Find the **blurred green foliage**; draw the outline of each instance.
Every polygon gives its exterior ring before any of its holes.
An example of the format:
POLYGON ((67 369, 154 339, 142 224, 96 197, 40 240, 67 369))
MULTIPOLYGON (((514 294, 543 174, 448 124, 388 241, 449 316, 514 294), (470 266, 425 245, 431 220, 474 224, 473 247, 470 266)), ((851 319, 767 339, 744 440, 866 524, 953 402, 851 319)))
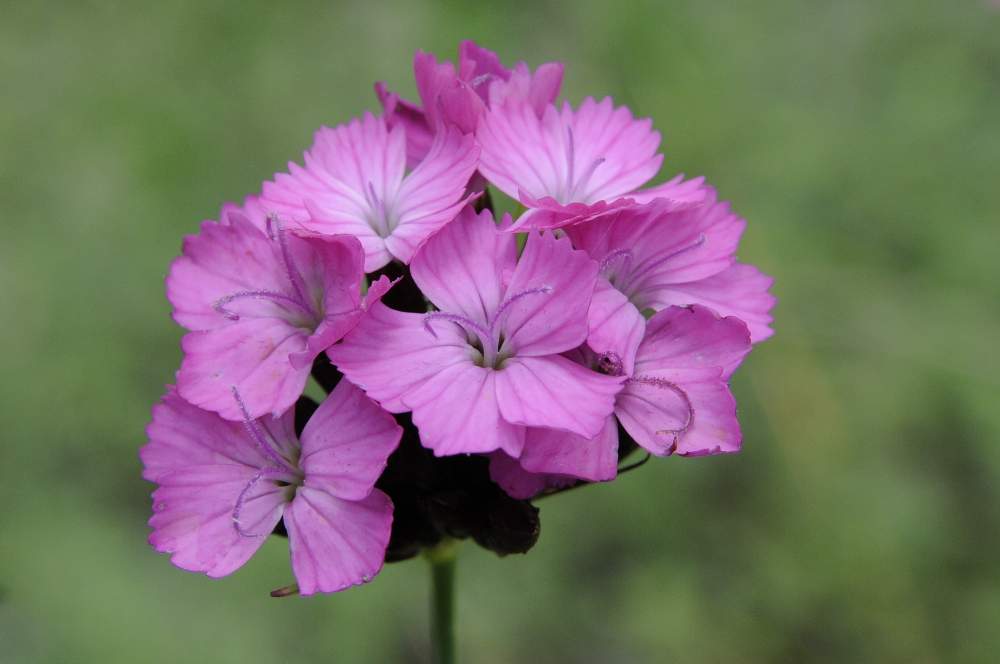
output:
POLYGON ((59 2, 4 2, 0 27, 0 183, 1 421, 0 662, 420 662, 426 657, 427 575, 421 560, 390 566, 371 585, 331 597, 273 600, 266 591, 291 581, 285 542, 272 540, 243 570, 219 582, 179 571, 145 545, 149 485, 141 481, 137 455, 150 408, 179 362, 179 329, 170 322, 161 280, 182 239, 226 200, 240 199, 307 146, 312 130, 376 107, 370 84, 378 78, 411 95, 410 58, 418 47, 452 58, 460 38, 475 38, 511 61, 567 61, 566 99, 606 94, 653 118, 664 136, 667 172, 704 173, 750 222, 741 255, 777 277, 776 337, 758 348, 734 379, 745 435, 744 453, 724 458, 656 460, 618 482, 543 501, 541 542, 527 557, 499 559, 466 545, 460 561, 460 654, 465 662, 987 662, 1000 653, 1000 196, 1000 12, 985 2, 542 2, 495 3, 59 2))

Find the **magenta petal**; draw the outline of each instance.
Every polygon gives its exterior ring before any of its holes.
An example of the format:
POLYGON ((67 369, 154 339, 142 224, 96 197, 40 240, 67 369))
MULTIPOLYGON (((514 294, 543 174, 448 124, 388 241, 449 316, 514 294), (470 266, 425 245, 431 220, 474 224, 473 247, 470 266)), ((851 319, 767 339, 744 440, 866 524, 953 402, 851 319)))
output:
POLYGON ((590 439, 571 433, 550 429, 533 427, 527 430, 524 450, 520 458, 520 466, 532 473, 551 474, 574 477, 590 481, 605 481, 613 479, 617 475, 618 453, 618 438, 617 423, 614 417, 608 417, 599 434, 590 439))
POLYGON ((214 330, 188 333, 181 342, 185 355, 177 376, 178 390, 183 398, 199 407, 215 411, 228 420, 241 420, 243 416, 233 397, 233 386, 239 391, 251 418, 256 418, 268 413, 281 414, 291 406, 302 393, 309 374, 308 365, 295 369, 289 361, 289 355, 306 350, 307 334, 282 319, 261 318, 242 320, 214 330))
POLYGON ((364 389, 370 396, 391 412, 404 412, 410 409, 399 398, 429 380, 445 368, 454 364, 470 361, 470 350, 464 333, 451 322, 435 326, 433 334, 424 327, 424 316, 420 314, 398 312, 377 301, 343 341, 329 349, 327 354, 350 381, 364 389))
POLYGON ((341 380, 308 421, 301 435, 302 451, 299 466, 306 476, 305 485, 323 490, 338 498, 357 500, 365 498, 371 491, 385 467, 389 456, 399 443, 403 431, 393 417, 347 380, 341 380))
POLYGON ((407 166, 413 168, 424 158, 429 150, 434 138, 434 132, 429 125, 422 109, 417 105, 402 99, 396 94, 388 90, 384 83, 378 82, 375 85, 375 92, 384 110, 385 121, 390 129, 401 126, 405 129, 406 143, 407 166))
POLYGON ((319 592, 336 592, 351 586, 368 582, 381 570, 391 530, 393 506, 388 497, 379 490, 374 490, 364 499, 357 501, 344 500, 322 490, 308 486, 301 486, 291 504, 285 510, 284 522, 288 532, 291 562, 301 595, 309 595, 319 592))
POLYGON ((588 330, 587 344, 596 354, 605 356, 620 366, 622 375, 631 375, 633 371, 635 356, 644 334, 646 322, 640 311, 619 291, 612 286, 604 277, 598 279, 588 314, 588 330))
POLYGON ((568 486, 574 482, 574 478, 552 475, 531 473, 523 468, 517 459, 511 457, 503 452, 498 451, 490 455, 489 471, 491 479, 503 489, 511 497, 519 500, 530 499, 547 489, 568 486))
MULTIPOLYGON (((250 438, 242 422, 233 422, 222 419, 216 413, 198 408, 181 398, 173 387, 169 387, 162 401, 153 407, 152 420, 145 431, 150 442, 139 450, 144 467, 143 478, 156 483, 161 475, 192 466, 205 465, 234 464, 257 468, 269 463, 250 438)), ((282 443, 295 440, 293 415, 290 411, 280 418, 264 421, 276 440, 282 443)))
POLYGON ((736 403, 725 382, 709 369, 674 371, 669 378, 676 389, 666 389, 642 382, 629 382, 619 396, 616 411, 618 419, 635 441, 649 452, 658 455, 676 454, 694 456, 738 451, 741 443, 740 427, 736 415, 736 403))
POLYGON ((658 307, 695 303, 707 306, 725 316, 734 316, 747 323, 754 344, 773 335, 770 312, 777 300, 769 291, 774 279, 762 273, 754 266, 738 263, 721 272, 702 280, 686 283, 677 283, 656 292, 650 303, 658 307))
POLYGON ((574 250, 569 240, 549 234, 532 234, 529 238, 508 286, 506 296, 511 303, 498 322, 506 338, 505 346, 520 356, 536 356, 563 352, 581 344, 587 337, 587 316, 596 281, 598 265, 585 252, 574 250))
POLYGON ((643 204, 651 202, 657 199, 666 199, 676 204, 694 205, 702 203, 710 193, 710 189, 706 188, 704 177, 698 177, 688 180, 684 180, 684 175, 680 174, 668 181, 658 185, 629 193, 628 197, 638 204, 643 204))
POLYGON ((718 367, 723 378, 728 378, 739 365, 750 350, 750 340, 746 325, 739 319, 732 317, 720 318, 714 311, 699 305, 693 305, 686 307, 671 307, 654 315, 647 323, 646 334, 637 354, 635 375, 660 373, 674 369, 701 369, 718 367))
POLYGON ((482 325, 488 326, 490 316, 499 308, 504 292, 504 276, 513 270, 517 259, 517 246, 515 236, 498 230, 491 214, 487 211, 477 214, 470 205, 462 211, 458 218, 428 240, 414 258, 411 267, 413 277, 422 293, 442 311, 460 313, 482 325))
POLYGON ((502 418, 512 424, 534 427, 556 428, 590 438, 598 434, 614 408, 615 396, 620 390, 624 377, 612 377, 592 371, 564 357, 556 355, 547 357, 517 357, 507 360, 501 370, 497 371, 496 392, 502 418))
MULTIPOLYGON (((240 214, 229 215, 227 224, 208 222, 203 223, 199 234, 185 237, 182 255, 173 261, 166 280, 167 296, 174 308, 174 320, 189 330, 205 330, 229 322, 214 306, 223 298, 239 292, 264 290, 286 294, 289 287, 273 242, 247 218, 240 214)), ((247 298, 231 305, 233 310, 250 315, 284 315, 290 310, 270 299, 247 298)))
POLYGON ((447 367, 405 395, 402 400, 413 412, 413 421, 419 429, 422 444, 439 456, 466 453, 485 453, 501 449, 514 456, 518 456, 523 446, 524 427, 515 426, 501 418, 498 406, 497 386, 501 372, 477 366, 467 361, 447 367))
POLYGON ((156 481, 161 485, 153 494, 154 513, 149 522, 153 530, 148 541, 157 551, 172 554, 171 562, 182 569, 205 573, 213 578, 228 575, 243 565, 260 547, 279 521, 286 502, 285 488, 265 480, 252 482, 259 472, 256 468, 237 464, 220 465, 197 465, 160 476, 156 481), (243 496, 240 523, 241 535, 234 523, 234 508, 243 496))

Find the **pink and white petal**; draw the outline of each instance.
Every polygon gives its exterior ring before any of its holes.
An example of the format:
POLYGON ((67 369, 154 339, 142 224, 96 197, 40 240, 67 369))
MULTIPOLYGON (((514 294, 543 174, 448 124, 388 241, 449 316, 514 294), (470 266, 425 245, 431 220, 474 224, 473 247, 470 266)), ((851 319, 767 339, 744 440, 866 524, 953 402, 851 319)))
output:
POLYGON ((391 531, 393 507, 389 498, 379 490, 374 490, 364 499, 357 501, 345 500, 332 495, 321 488, 310 486, 308 478, 285 511, 284 521, 288 534, 292 568, 302 596, 321 592, 335 592, 370 581, 381 570, 391 531))
MULTIPOLYGON (((256 291, 286 292, 290 287, 274 244, 243 215, 231 214, 226 225, 210 222, 203 223, 199 234, 185 237, 182 255, 173 261, 166 282, 167 296, 174 308, 173 318, 181 325, 191 331, 209 329, 230 322, 214 306, 225 297, 243 292, 256 291)), ((284 315, 289 310, 270 299, 246 297, 227 304, 227 310, 250 315, 284 315)))
POLYGON ((219 413, 223 418, 236 421, 244 418, 232 393, 234 387, 238 390, 252 419, 267 414, 282 415, 301 395, 309 375, 309 365, 296 369, 290 364, 289 355, 305 350, 307 339, 303 330, 277 318, 245 319, 214 330, 188 333, 182 340, 182 348, 185 354, 177 378, 179 394, 186 400, 197 406, 219 413))
POLYGON ((338 215, 323 208, 311 198, 304 203, 309 215, 302 225, 316 233, 334 235, 351 235, 358 239, 364 252, 364 272, 373 272, 383 267, 394 258, 387 247, 386 240, 373 229, 367 222, 364 217, 356 217, 348 215, 338 215))
POLYGON ((323 490, 336 497, 348 500, 359 500, 370 494, 376 481, 385 468, 389 456, 396 448, 403 432, 393 417, 347 380, 341 380, 308 421, 301 436, 302 452, 299 465, 310 485, 323 490))
POLYGON ((449 128, 439 134, 425 159, 403 181, 398 191, 393 210, 397 220, 396 225, 386 240, 386 246, 393 256, 405 263, 409 263, 422 243, 455 218, 470 198, 465 196, 466 187, 478 163, 479 149, 475 144, 475 138, 469 135, 464 136, 454 128, 449 128))
POLYGON ((242 566, 260 547, 279 521, 286 502, 285 488, 265 479, 254 481, 260 471, 244 465, 222 464, 193 466, 158 477, 160 486, 153 494, 153 514, 148 523, 153 529, 148 541, 158 552, 171 554, 171 562, 182 569, 204 573, 212 577, 226 576, 242 566), (238 502, 242 502, 238 511, 240 533, 234 519, 238 502))
POLYGON ((674 370, 717 368, 722 378, 726 380, 739 365, 750 350, 750 336, 745 323, 734 317, 721 318, 713 311, 700 305, 692 305, 687 307, 671 307, 656 314, 647 321, 645 336, 639 348, 636 358, 635 375, 660 375, 674 370))
POLYGON ((413 422, 418 427, 422 444, 439 456, 459 454, 486 453, 501 449, 513 456, 519 456, 523 447, 524 427, 514 426, 501 418, 497 402, 498 372, 466 361, 449 366, 402 396, 402 400, 413 412, 413 422))
POLYGON ((618 419, 636 442, 652 454, 661 456, 675 453, 685 456, 696 456, 739 451, 741 441, 741 433, 736 414, 736 403, 724 380, 709 369, 688 369, 668 373, 665 377, 647 376, 645 380, 629 381, 619 397, 616 412, 618 419))
POLYGON ((424 315, 396 311, 376 301, 343 341, 327 351, 328 356, 347 377, 390 412, 404 412, 410 410, 399 398, 451 365, 471 361, 471 348, 462 329, 450 322, 436 322, 431 334, 424 325, 424 315))
POLYGON ((547 357, 515 357, 507 360, 501 369, 497 371, 496 392, 499 408, 504 420, 516 425, 554 428, 591 438, 599 434, 613 410, 616 395, 620 390, 625 377, 612 377, 592 371, 562 356, 554 355, 547 357))
POLYGON ((627 196, 638 204, 645 204, 658 199, 666 199, 676 204, 695 205, 702 203, 710 194, 710 189, 705 186, 705 179, 702 175, 685 181, 682 173, 665 182, 642 190, 630 192, 627 196))
POLYGON ((641 312, 621 292, 616 289, 603 277, 599 276, 588 314, 588 331, 587 344, 595 353, 605 356, 619 364, 623 375, 631 375, 634 368, 635 356, 644 334, 646 322, 641 312))
POLYGON ((462 210, 458 218, 428 240, 413 259, 410 272, 423 294, 442 311, 461 314, 487 327, 490 317, 500 306, 504 290, 503 276, 513 271, 517 260, 517 245, 515 236, 498 230, 490 212, 485 210, 478 214, 469 206, 462 210))
POLYGON ((723 316, 733 316, 743 321, 749 329, 753 343, 757 343, 770 337, 774 333, 769 323, 773 320, 770 312, 777 300, 769 291, 774 279, 764 274, 752 265, 737 263, 724 271, 705 279, 688 283, 678 283, 656 291, 650 299, 652 305, 659 308, 675 305, 699 304, 713 309, 723 316))
MULTIPOLYGON (((155 482, 164 474, 192 466, 222 464, 235 464, 258 468, 268 464, 268 460, 264 457, 248 434, 243 423, 224 420, 215 413, 196 407, 180 397, 173 386, 169 386, 163 399, 152 408, 152 422, 145 428, 149 442, 140 449, 140 457, 144 465, 143 478, 155 482)), ((271 427, 281 433, 281 426, 271 427)))
POLYGON ((598 265, 583 251, 574 250, 568 238, 557 238, 550 233, 530 235, 510 281, 505 297, 510 304, 500 313, 501 319, 494 322, 503 331, 505 342, 503 348, 522 356, 539 356, 560 353, 583 343, 587 335, 587 316, 597 277, 598 265))
POLYGON ((618 439, 617 420, 609 415, 599 435, 589 439, 579 435, 552 429, 532 427, 527 430, 524 450, 520 458, 520 465, 529 472, 573 477, 590 481, 609 481, 617 476, 618 452, 618 439))
POLYGON ((260 230, 266 232, 267 226, 268 212, 261 202, 258 196, 250 195, 244 199, 242 206, 231 202, 225 203, 221 208, 218 219, 219 223, 225 225, 229 225, 229 216, 236 215, 244 217, 260 230))
POLYGON ((546 108, 543 120, 524 99, 511 98, 492 108, 480 118, 476 134, 481 150, 479 170, 493 184, 510 197, 517 199, 523 192, 534 198, 557 195, 560 183, 565 180, 566 158, 561 139, 551 139, 545 125, 546 120, 552 131, 560 132, 558 113, 552 105, 546 108))
POLYGON ((663 157, 657 152, 660 141, 660 134, 652 129, 652 121, 647 118, 635 119, 627 107, 614 107, 612 100, 606 97, 599 102, 587 97, 575 112, 567 102, 562 107, 560 117, 564 134, 571 130, 573 163, 572 178, 574 182, 569 200, 589 203, 604 200, 612 200, 633 191, 653 177, 659 170, 663 157))
POLYGON ((533 74, 527 65, 522 62, 516 64, 507 81, 495 80, 489 86, 489 103, 491 107, 502 105, 507 99, 525 100, 540 118, 543 115, 546 107, 554 102, 560 92, 563 76, 564 64, 556 62, 541 64, 533 74))
POLYGON ((574 478, 532 473, 523 469, 517 459, 511 457, 503 452, 498 451, 490 455, 489 471, 491 479, 513 498, 520 500, 530 499, 550 488, 558 488, 570 485, 575 482, 574 478))

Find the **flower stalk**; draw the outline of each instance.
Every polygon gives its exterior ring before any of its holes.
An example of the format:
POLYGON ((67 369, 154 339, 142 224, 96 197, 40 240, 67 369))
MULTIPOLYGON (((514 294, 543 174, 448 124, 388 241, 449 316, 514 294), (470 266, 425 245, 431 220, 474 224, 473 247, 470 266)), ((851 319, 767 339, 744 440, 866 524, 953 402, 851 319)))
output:
POLYGON ((455 576, 458 540, 445 539, 435 547, 426 551, 425 556, 430 564, 432 584, 431 595, 431 638, 432 660, 433 664, 455 664, 455 604, 454 600, 455 590, 455 576))

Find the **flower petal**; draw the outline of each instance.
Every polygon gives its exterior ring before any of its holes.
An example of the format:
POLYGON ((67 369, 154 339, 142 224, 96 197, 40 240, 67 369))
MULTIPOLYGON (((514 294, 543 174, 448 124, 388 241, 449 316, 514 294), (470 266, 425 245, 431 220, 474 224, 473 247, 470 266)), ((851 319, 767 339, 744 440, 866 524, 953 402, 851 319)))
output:
MULTIPOLYGON (((192 466, 202 465, 233 464, 256 468, 268 465, 269 461, 259 450, 242 423, 222 419, 216 413, 199 408, 182 399, 173 387, 169 386, 162 400, 152 409, 152 420, 146 430, 149 442, 139 450, 144 467, 143 478, 155 482, 164 474, 192 466)), ((295 440, 293 412, 289 411, 280 418, 264 420, 262 424, 272 433, 275 441, 283 445, 295 440)))
POLYGON ((512 302, 502 314, 499 324, 505 338, 504 347, 522 357, 560 353, 581 344, 587 337, 587 316, 597 277, 597 263, 590 259, 585 252, 574 250, 568 238, 557 238, 550 233, 542 234, 531 234, 508 286, 505 297, 512 302))
POLYGON ((616 289, 603 277, 599 276, 588 314, 588 330, 587 344, 596 354, 608 356, 611 360, 619 362, 623 375, 632 375, 636 352, 643 338, 646 322, 642 314, 621 292, 616 289))
POLYGON ((413 259, 411 270, 414 279, 424 295, 442 311, 461 314, 484 326, 488 326, 490 317, 500 306, 504 291, 504 276, 515 268, 517 250, 516 237, 498 230, 490 212, 484 211, 478 214, 469 205, 461 213, 458 218, 428 240, 413 259))
POLYGON ((605 481, 613 479, 617 475, 618 453, 618 432, 615 418, 609 416, 598 435, 589 439, 579 435, 552 429, 533 427, 527 430, 524 450, 520 458, 520 465, 529 472, 573 477, 591 481, 605 481))
POLYGON ((386 241, 386 246, 393 256, 405 263, 409 263, 422 243, 456 217, 471 197, 464 197, 466 187, 478 163, 479 150, 472 135, 464 136, 456 129, 450 128, 439 133, 425 159, 402 182, 391 210, 396 217, 396 223, 386 241))
POLYGON ((301 595, 309 595, 319 592, 336 592, 351 586, 368 582, 381 570, 391 530, 393 506, 388 497, 379 490, 374 490, 364 499, 357 501, 343 500, 323 490, 303 485, 285 511, 284 522, 288 532, 291 562, 301 595))
POLYGON ((500 417, 497 393, 498 374, 495 370, 477 366, 468 361, 449 366, 403 396, 403 402, 413 410, 413 421, 419 429, 422 444, 439 456, 458 454, 485 453, 501 449, 514 456, 520 455, 523 444, 524 431, 522 427, 514 426, 500 417))
POLYGON ((548 357, 517 357, 507 360, 502 369, 497 371, 496 392, 500 410, 504 420, 517 425, 554 428, 592 438, 601 431, 614 408, 615 395, 620 391, 624 377, 612 377, 592 371, 564 357, 556 355, 548 357))
POLYGON ((746 324, 734 317, 721 318, 714 311, 699 305, 692 305, 687 307, 671 307, 656 314, 647 321, 646 334, 636 356, 635 375, 661 375, 676 369, 692 369, 719 368, 720 374, 725 380, 732 374, 750 350, 750 339, 746 324))
POLYGON ((177 378, 179 394, 186 400, 199 407, 214 411, 229 420, 241 420, 243 416, 233 397, 232 388, 236 386, 252 419, 269 413, 279 415, 289 409, 302 393, 309 374, 309 365, 296 368, 290 363, 289 356, 306 350, 307 334, 283 320, 272 318, 246 318, 217 329, 188 333, 182 340, 182 348, 185 354, 177 378))
POLYGON ((285 488, 267 480, 254 481, 259 472, 256 468, 238 464, 192 466, 160 476, 156 481, 161 485, 153 494, 154 513, 148 523, 153 529, 148 541, 157 551, 172 554, 171 562, 182 569, 205 573, 213 578, 228 575, 243 565, 260 547, 279 521, 286 502, 285 488), (237 502, 241 503, 239 527, 243 534, 237 531, 234 516, 237 502))
POLYGON ((510 497, 520 500, 524 500, 532 498, 549 488, 558 488, 570 485, 575 482, 575 478, 532 473, 524 469, 517 459, 511 457, 505 453, 499 451, 490 455, 489 471, 491 479, 505 491, 510 497))
POLYGON ((753 343, 757 343, 771 337, 774 332, 770 326, 772 319, 770 312, 777 300, 769 291, 774 279, 764 274, 752 265, 737 263, 727 269, 710 277, 693 282, 673 284, 669 287, 658 290, 650 296, 650 304, 658 308, 672 305, 701 304, 713 309, 723 316, 734 316, 747 323, 753 343))
POLYGON ((343 341, 328 350, 327 354, 350 381, 359 386, 390 412, 404 412, 410 410, 399 398, 453 364, 471 361, 471 349, 464 334, 458 326, 448 322, 433 326, 433 334, 424 327, 424 315, 396 311, 377 301, 343 341))
POLYGON ((305 485, 321 489, 336 497, 351 500, 360 500, 372 492, 375 482, 384 470, 389 456, 397 446, 403 432, 393 417, 347 380, 341 380, 308 421, 301 435, 302 454, 298 464, 305 475, 305 485))

